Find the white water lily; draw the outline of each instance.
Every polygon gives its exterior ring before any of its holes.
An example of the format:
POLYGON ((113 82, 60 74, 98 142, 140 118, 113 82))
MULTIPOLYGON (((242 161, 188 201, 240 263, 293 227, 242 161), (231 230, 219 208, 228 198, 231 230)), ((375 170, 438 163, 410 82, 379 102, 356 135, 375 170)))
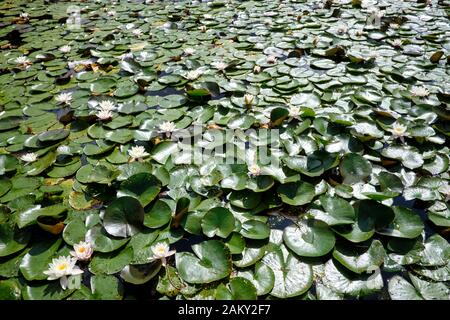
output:
POLYGON ((400 48, 401 47, 403 43, 401 39, 396 39, 392 41, 392 46, 396 48, 400 48))
POLYGON ((112 118, 113 114, 111 111, 107 110, 99 110, 101 111, 97 112, 96 117, 101 120, 107 120, 111 118, 112 118))
POLYGON ((48 270, 42 272, 48 276, 47 280, 53 280, 60 279, 61 286, 65 291, 66 287, 67 289, 68 281, 67 277, 73 275, 78 275, 84 273, 76 264, 77 260, 69 256, 62 256, 53 259, 49 266, 48 270))
POLYGON ((72 93, 61 93, 55 97, 55 100, 60 103, 69 104, 71 104, 70 103, 72 99, 72 93))
POLYGON ((20 160, 21 160, 25 162, 30 163, 35 162, 38 158, 36 153, 27 153, 20 156, 20 160))
POLYGON ((372 7, 368 12, 370 15, 376 19, 381 19, 384 15, 384 11, 382 11, 377 7, 372 7))
POLYGON ((395 30, 398 29, 399 29, 400 25, 396 23, 390 23, 389 26, 390 28, 395 30))
POLYGON ((56 151, 57 151, 58 154, 65 155, 72 155, 72 153, 70 147, 66 145, 62 145, 58 147, 56 151))
POLYGON ((106 111, 111 111, 116 109, 114 102, 110 100, 101 100, 98 105, 101 110, 106 111))
POLYGON ((257 164, 253 164, 248 167, 248 175, 254 177, 259 176, 261 173, 261 169, 257 164))
POLYGON ((176 126, 174 122, 166 121, 159 125, 159 128, 160 132, 165 133, 168 138, 170 136, 172 132, 176 131, 176 126))
POLYGON ((139 37, 141 37, 143 34, 142 30, 138 28, 139 29, 134 29, 132 32, 133 35, 139 37))
POLYGON ((107 12, 107 15, 110 16, 115 16, 116 15, 116 11, 112 10, 111 10, 107 12))
POLYGON ((364 35, 364 30, 362 29, 358 29, 355 31, 355 35, 359 37, 364 35))
POLYGON ((196 50, 192 48, 188 48, 184 49, 184 54, 187 56, 193 55, 194 54, 196 50))
POLYGON ((299 106, 290 106, 289 109, 289 117, 296 118, 294 119, 299 119, 301 111, 301 110, 299 106))
POLYGON ((401 136, 405 135, 405 134, 407 130, 407 126, 397 122, 396 121, 393 125, 393 128, 392 133, 396 136, 401 136))
POLYGON ((192 70, 187 73, 185 77, 190 80, 194 80, 201 76, 202 74, 202 72, 201 71, 197 69, 198 70, 192 70))
POLYGON ((135 160, 142 161, 143 158, 149 156, 150 154, 146 152, 144 147, 142 146, 132 146, 128 152, 128 153, 132 159, 133 162, 135 160))
POLYGON ((74 61, 68 62, 68 66, 71 70, 72 69, 78 66, 82 66, 85 67, 93 63, 95 61, 91 60, 77 60, 79 61, 74 61))
POLYGON ((25 12, 20 14, 20 18, 28 20, 29 18, 29 14, 25 12))
POLYGON ((415 97, 420 97, 422 98, 428 96, 430 94, 429 90, 424 87, 420 87, 414 86, 410 91, 411 95, 415 97))
POLYGON ((255 65, 253 69, 253 71, 256 75, 257 74, 261 72, 261 67, 259 65, 255 65))
POLYGON ((371 51, 368 53, 368 57, 371 59, 375 59, 380 57, 380 55, 378 51, 371 51))
POLYGON ((214 62, 210 64, 215 68, 220 71, 224 71, 228 66, 226 63, 222 62, 218 61, 220 62, 214 62))
POLYGON ((93 253, 93 249, 91 244, 88 242, 82 241, 77 244, 74 245, 74 250, 69 253, 78 260, 81 261, 85 261, 89 260, 93 253))
POLYGON ((162 243, 158 243, 151 247, 151 248, 153 254, 152 259, 155 260, 161 260, 163 266, 166 266, 167 260, 166 262, 167 257, 168 257, 176 253, 176 251, 174 250, 170 250, 170 248, 168 244, 164 242, 160 242, 162 243))
POLYGON ((31 63, 31 61, 25 56, 20 56, 18 57, 14 60, 17 64, 22 65, 32 64, 31 63))
POLYGON ((204 25, 203 25, 199 27, 199 30, 203 33, 207 31, 207 27, 204 25))
POLYGON ((245 94, 244 97, 244 104, 248 107, 252 105, 254 101, 255 97, 254 95, 250 94, 245 94))
POLYGON ((269 55, 266 60, 266 62, 272 64, 276 63, 277 59, 277 57, 273 55, 269 55))
POLYGON ((65 45, 61 47, 60 46, 59 51, 60 51, 64 53, 67 53, 71 51, 71 46, 67 45, 65 45))
POLYGON ((337 29, 337 33, 340 34, 344 34, 348 32, 348 27, 345 25, 340 25, 337 29))

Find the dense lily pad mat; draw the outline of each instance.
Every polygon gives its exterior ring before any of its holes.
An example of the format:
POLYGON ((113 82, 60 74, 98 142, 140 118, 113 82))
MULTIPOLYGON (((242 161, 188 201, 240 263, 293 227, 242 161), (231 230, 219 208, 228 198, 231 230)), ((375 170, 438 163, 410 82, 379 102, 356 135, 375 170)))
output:
POLYGON ((344 299, 367 298, 390 299, 449 299, 450 260, 449 230, 450 226, 449 141, 450 127, 448 1, 261 1, 157 2, 93 1, 2 1, 0 10, 0 299, 344 299), (183 129, 194 137, 194 128, 200 128, 201 138, 189 146, 202 152, 202 162, 179 151, 187 147, 174 136, 183 129), (251 145, 267 149, 272 161, 264 163, 246 157, 251 145), (233 150, 235 163, 224 162, 223 146, 233 150), (72 274, 68 279, 56 271, 60 267, 72 274), (55 260, 72 254, 76 260, 55 260))

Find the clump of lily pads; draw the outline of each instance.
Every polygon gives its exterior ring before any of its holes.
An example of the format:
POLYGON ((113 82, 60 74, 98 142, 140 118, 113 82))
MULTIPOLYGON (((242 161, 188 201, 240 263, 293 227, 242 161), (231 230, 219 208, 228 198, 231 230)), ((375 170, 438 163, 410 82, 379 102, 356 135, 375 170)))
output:
POLYGON ((64 2, 20 1, 0 3, 0 157, 0 299, 241 299, 358 299, 366 297, 398 300, 449 299, 450 263, 450 211, 449 138, 450 128, 448 10, 440 1, 237 1, 198 2, 102 1, 78 1, 64 2), (79 18, 69 14, 69 5, 82 7, 79 18), (144 296, 135 295, 130 287, 142 285, 144 296))

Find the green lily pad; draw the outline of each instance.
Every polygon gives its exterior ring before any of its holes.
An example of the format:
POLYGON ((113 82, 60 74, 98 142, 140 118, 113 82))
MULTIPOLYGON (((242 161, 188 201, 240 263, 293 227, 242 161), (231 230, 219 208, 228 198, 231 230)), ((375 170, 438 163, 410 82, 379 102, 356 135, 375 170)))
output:
POLYGON ((351 184, 362 181, 368 177, 372 171, 372 167, 369 161, 357 154, 353 153, 345 155, 341 162, 340 167, 340 171, 344 179, 344 183, 351 184))
POLYGON ((332 231, 327 227, 314 222, 311 220, 306 222, 298 222, 298 226, 292 225, 285 228, 283 234, 283 239, 286 245, 298 255, 308 257, 317 257, 325 255, 333 249, 335 244, 335 237, 332 231))
POLYGON ((222 279, 229 275, 231 271, 231 262, 229 259, 229 251, 220 241, 214 240, 210 240, 191 246, 195 254, 186 252, 176 253, 176 264, 180 277, 187 282, 192 283, 208 283, 222 279))
POLYGON ((381 265, 384 261, 385 251, 381 242, 377 240, 373 240, 370 245, 371 246, 365 247, 361 246, 359 247, 342 245, 338 245, 333 252, 333 257, 338 261, 344 266, 350 270, 354 272, 360 274, 369 271, 373 271, 381 265))
POLYGON ((149 211, 145 213, 144 220, 143 224, 147 227, 152 228, 158 228, 163 226, 167 224, 171 220, 172 216, 172 210, 170 206, 166 202, 161 200, 157 200, 149 211))
POLYGON ((130 177, 126 180, 121 183, 120 188, 117 193, 117 197, 122 197, 127 196, 132 197, 138 199, 143 207, 147 206, 151 201, 153 201, 160 191, 161 189, 161 184, 159 180, 154 176, 148 173, 143 172, 137 174, 130 177))
POLYGON ((117 199, 110 203, 105 212, 103 220, 103 224, 107 232, 111 235, 118 237, 124 237, 124 238, 132 236, 139 232, 144 220, 144 209, 138 200, 132 197, 126 196, 117 199))
POLYGON ((311 286, 313 282, 313 274, 311 266, 305 263, 301 262, 298 258, 287 251, 284 246, 282 246, 269 252, 263 258, 262 263, 271 269, 272 269, 274 276, 274 285, 269 295, 279 298, 289 298, 298 296, 307 291, 311 286))
POLYGON ((293 183, 288 183, 280 185, 277 190, 280 196, 282 201, 290 205, 297 206, 303 205, 311 202, 315 195, 314 186, 307 182, 295 182, 297 183, 291 182, 293 183))
POLYGON ((257 294, 256 289, 252 282, 247 279, 239 277, 236 277, 231 279, 229 283, 226 285, 221 284, 216 290, 216 299, 223 300, 257 300, 257 294))
POLYGON ((28 280, 42 280, 47 279, 47 275, 42 273, 48 269, 49 265, 60 246, 62 241, 61 239, 57 239, 56 241, 52 240, 48 240, 39 242, 33 245, 29 252, 24 256, 20 264, 20 271, 24 277, 28 280))
POLYGON ((202 229, 204 234, 209 237, 218 236, 224 238, 228 237, 234 229, 235 225, 235 220, 233 214, 227 209, 218 207, 210 210, 206 213, 202 220, 202 229))

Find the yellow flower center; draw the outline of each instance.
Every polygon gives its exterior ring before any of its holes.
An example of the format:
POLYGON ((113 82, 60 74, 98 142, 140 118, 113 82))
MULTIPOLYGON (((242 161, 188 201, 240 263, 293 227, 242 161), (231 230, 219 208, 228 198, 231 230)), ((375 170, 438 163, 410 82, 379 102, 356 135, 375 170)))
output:
POLYGON ((83 253, 87 250, 86 249, 85 247, 82 247, 78 248, 78 250, 79 253, 83 253))
POLYGON ((403 134, 405 131, 405 129, 401 127, 396 127, 398 128, 394 128, 394 131, 398 134, 403 134))
POLYGON ((61 263, 63 264, 59 264, 57 267, 57 268, 59 271, 63 271, 67 269, 67 267, 68 267, 66 263, 61 263))

